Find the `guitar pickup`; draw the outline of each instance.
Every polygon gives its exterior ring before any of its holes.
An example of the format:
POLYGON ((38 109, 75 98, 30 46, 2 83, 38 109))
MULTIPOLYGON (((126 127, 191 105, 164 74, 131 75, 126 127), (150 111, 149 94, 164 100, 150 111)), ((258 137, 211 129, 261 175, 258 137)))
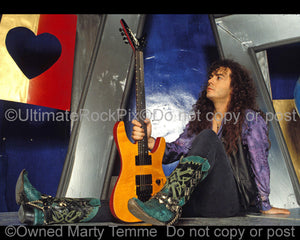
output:
POLYGON ((152 160, 151 155, 147 155, 141 156, 143 155, 137 155, 136 157, 135 155, 136 166, 145 165, 152 165, 152 160))
POLYGON ((151 185, 152 183, 152 175, 150 174, 146 175, 136 175, 136 184, 137 186, 144 185, 151 185))

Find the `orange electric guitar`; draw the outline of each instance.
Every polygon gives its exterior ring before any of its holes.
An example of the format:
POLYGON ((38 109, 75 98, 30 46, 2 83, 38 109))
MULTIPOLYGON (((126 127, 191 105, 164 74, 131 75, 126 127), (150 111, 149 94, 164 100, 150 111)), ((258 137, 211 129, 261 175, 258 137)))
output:
POLYGON ((113 131, 114 138, 121 160, 121 170, 110 199, 110 208, 113 215, 120 220, 127 222, 140 222, 140 220, 130 213, 128 209, 128 200, 134 197, 139 199, 142 201, 147 201, 152 195, 160 190, 164 186, 166 179, 162 167, 162 160, 165 149, 165 138, 157 138, 153 150, 150 152, 148 148, 146 125, 144 122, 145 116, 145 100, 144 77, 143 50, 145 43, 144 38, 137 39, 127 25, 123 19, 121 19, 122 31, 122 35, 126 37, 132 48, 135 56, 135 72, 136 94, 136 113, 137 119, 145 130, 145 134, 144 138, 136 143, 132 143, 127 137, 125 129, 124 122, 120 121, 115 124, 113 131))

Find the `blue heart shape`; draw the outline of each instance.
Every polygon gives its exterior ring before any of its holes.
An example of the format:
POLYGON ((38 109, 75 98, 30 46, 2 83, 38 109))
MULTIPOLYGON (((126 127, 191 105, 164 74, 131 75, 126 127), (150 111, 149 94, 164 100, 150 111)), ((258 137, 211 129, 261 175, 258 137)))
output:
POLYGON ((43 33, 36 36, 32 31, 27 28, 23 27, 17 27, 10 30, 7 34, 5 42, 6 43, 6 47, 9 53, 19 67, 27 78, 31 79, 39 75, 44 72, 48 69, 57 61, 61 54, 62 48, 60 43, 58 39, 53 35, 49 33, 43 33))

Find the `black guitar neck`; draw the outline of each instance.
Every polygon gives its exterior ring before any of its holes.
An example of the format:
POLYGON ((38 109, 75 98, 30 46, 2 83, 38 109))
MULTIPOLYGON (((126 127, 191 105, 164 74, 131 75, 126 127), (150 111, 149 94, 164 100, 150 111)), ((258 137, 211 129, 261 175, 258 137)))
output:
POLYGON ((139 51, 135 51, 135 73, 136 95, 136 107, 137 119, 142 125, 143 130, 144 128, 145 135, 142 140, 138 141, 138 158, 137 165, 151 165, 151 159, 149 155, 148 154, 148 141, 146 124, 144 122, 146 115, 145 96, 144 75, 143 53, 142 51, 138 50, 139 51))

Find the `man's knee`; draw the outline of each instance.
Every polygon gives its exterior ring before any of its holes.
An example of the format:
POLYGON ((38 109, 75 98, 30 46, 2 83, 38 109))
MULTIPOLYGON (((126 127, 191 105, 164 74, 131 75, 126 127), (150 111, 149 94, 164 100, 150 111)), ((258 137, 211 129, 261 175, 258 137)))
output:
POLYGON ((218 140, 218 138, 216 134, 210 129, 205 129, 198 134, 193 141, 191 148, 188 155, 198 155, 202 157, 207 157, 211 149, 214 148, 218 140))
POLYGON ((218 136, 217 135, 213 130, 209 129, 205 129, 203 130, 195 137, 194 142, 201 143, 202 143, 202 142, 206 144, 211 141, 214 142, 218 139, 218 136))

